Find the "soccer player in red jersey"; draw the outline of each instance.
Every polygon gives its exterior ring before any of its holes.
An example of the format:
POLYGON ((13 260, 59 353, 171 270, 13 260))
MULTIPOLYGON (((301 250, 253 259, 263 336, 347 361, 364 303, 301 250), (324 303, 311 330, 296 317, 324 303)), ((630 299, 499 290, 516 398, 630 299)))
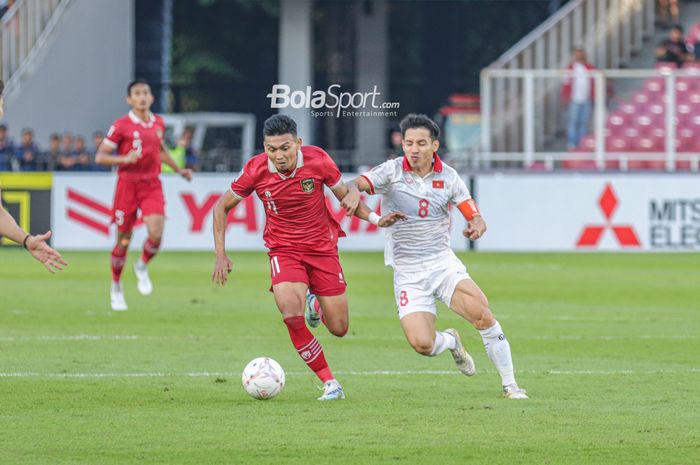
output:
MULTIPOLYGON (((256 193, 265 206, 266 222, 263 237, 269 252, 272 286, 275 301, 286 325, 292 342, 299 355, 324 384, 324 393, 318 400, 337 400, 345 397, 341 386, 331 372, 320 344, 306 326, 304 314, 307 303, 307 289, 315 295, 322 311, 321 319, 331 334, 341 337, 347 333, 349 322, 345 280, 338 256, 337 239, 346 235, 328 210, 325 203, 324 186, 328 186, 339 201, 347 194, 348 190, 335 163, 325 151, 315 146, 303 146, 294 121, 285 115, 275 115, 265 121, 263 131, 265 152, 251 158, 214 208, 214 233, 216 260, 212 281, 221 285, 225 283, 233 265, 225 253, 225 235, 227 213, 252 192, 256 193)), ((355 215, 383 227, 391 226, 404 215, 391 213, 380 218, 361 202, 355 215)))
POLYGON ((191 170, 178 167, 163 144, 164 128, 163 118, 149 111, 154 100, 149 84, 145 81, 138 79, 129 84, 127 90, 127 102, 131 107, 131 111, 113 123, 96 154, 96 163, 107 166, 117 165, 118 179, 114 199, 112 220, 118 227, 117 241, 111 255, 112 283, 110 293, 112 309, 116 311, 128 310, 120 280, 137 215, 139 209, 147 229, 148 236, 143 246, 143 253, 134 267, 139 292, 144 295, 151 295, 152 287, 146 266, 158 251, 164 228, 164 200, 160 178, 161 161, 189 181, 192 177, 191 170), (112 155, 115 148, 117 153, 112 155))

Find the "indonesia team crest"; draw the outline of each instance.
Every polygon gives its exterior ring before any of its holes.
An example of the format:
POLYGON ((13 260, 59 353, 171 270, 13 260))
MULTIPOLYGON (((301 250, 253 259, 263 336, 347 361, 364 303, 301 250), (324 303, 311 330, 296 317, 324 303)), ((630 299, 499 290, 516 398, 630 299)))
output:
POLYGON ((313 178, 308 178, 306 179, 301 180, 301 186, 303 191, 307 193, 313 192, 314 188, 314 182, 313 178))

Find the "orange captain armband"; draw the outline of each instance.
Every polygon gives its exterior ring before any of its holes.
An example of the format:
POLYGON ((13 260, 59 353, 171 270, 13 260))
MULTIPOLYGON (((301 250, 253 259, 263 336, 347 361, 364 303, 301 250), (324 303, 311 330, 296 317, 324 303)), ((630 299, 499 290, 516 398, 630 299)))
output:
POLYGON ((468 221, 472 220, 476 216, 482 216, 476 204, 473 199, 469 199, 457 205, 457 207, 463 215, 468 221))

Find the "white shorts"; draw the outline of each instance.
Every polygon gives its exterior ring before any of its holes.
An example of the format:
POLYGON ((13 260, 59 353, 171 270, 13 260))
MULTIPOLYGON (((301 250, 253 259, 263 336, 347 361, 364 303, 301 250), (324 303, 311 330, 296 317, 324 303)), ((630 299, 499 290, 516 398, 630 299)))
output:
POLYGON ((470 277, 465 266, 454 254, 450 253, 447 258, 443 260, 435 267, 415 272, 405 272, 394 269, 394 291, 400 320, 407 314, 417 312, 428 312, 436 315, 436 298, 440 299, 445 305, 449 306, 456 287, 459 282, 470 277))

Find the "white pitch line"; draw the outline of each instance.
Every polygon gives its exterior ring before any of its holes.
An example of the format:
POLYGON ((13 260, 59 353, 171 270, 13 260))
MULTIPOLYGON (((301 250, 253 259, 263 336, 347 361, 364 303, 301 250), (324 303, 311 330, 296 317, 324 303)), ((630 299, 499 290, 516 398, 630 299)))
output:
MULTIPOLYGON (((148 335, 144 336, 134 335, 100 335, 78 334, 76 335, 48 335, 26 336, 0 336, 0 342, 29 342, 36 341, 40 342, 63 341, 126 341, 149 340, 202 340, 221 339, 215 336, 207 335, 178 335, 168 336, 148 335)), ((622 336, 592 335, 548 335, 518 336, 517 340, 542 340, 549 341, 566 340, 587 341, 600 340, 604 341, 637 339, 646 340, 691 340, 700 339, 698 335, 679 335, 628 335, 622 336)), ((403 340, 404 336, 371 336, 356 335, 358 336, 348 336, 348 339, 359 340, 403 340)), ((255 339, 259 341, 259 337, 246 336, 242 339, 255 339)))
POLYGON ((46 336, 21 336, 17 337, 7 336, 0 336, 0 342, 32 341, 81 341, 83 340, 88 341, 111 340, 136 340, 142 337, 135 335, 95 335, 79 334, 77 335, 68 335, 46 336))
MULTIPOLYGON (((165 372, 121 373, 52 373, 30 372, 0 372, 0 378, 153 378, 176 377, 237 377, 241 374, 237 372, 165 372)), ((677 374, 700 373, 700 368, 690 368, 682 370, 545 370, 541 371, 535 370, 527 370, 517 371, 521 374, 576 375, 630 375, 653 374, 677 374)), ((353 371, 336 371, 336 374, 343 376, 399 376, 422 375, 461 375, 455 370, 387 370, 365 371, 353 371)), ((307 376, 312 374, 306 370, 301 372, 287 372, 286 376, 307 376)), ((481 373, 494 374, 494 370, 482 370, 481 373)))

